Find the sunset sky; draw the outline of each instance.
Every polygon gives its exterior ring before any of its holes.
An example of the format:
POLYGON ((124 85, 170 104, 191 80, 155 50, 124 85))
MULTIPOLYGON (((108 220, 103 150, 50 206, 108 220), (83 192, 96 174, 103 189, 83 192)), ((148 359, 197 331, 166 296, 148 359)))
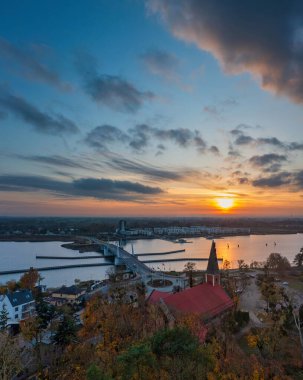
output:
POLYGON ((182 0, 51 0, 1 1, 0 26, 0 216, 70 215, 113 216, 202 216, 221 215, 258 216, 303 216, 303 1, 182 0))

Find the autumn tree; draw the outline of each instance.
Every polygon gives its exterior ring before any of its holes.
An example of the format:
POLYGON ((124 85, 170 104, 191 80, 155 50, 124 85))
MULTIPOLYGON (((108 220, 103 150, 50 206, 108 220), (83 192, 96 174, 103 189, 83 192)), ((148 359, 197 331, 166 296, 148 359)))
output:
POLYGON ((282 290, 281 288, 276 286, 272 281, 263 281, 260 288, 263 299, 266 301, 267 305, 267 309, 268 311, 275 308, 277 304, 281 302, 283 298, 282 295, 282 290))
POLYGON ((192 287, 193 287, 193 273, 196 269, 196 263, 191 262, 187 262, 184 267, 184 271, 187 275, 189 279, 189 286, 192 287))
POLYGON ((6 283, 7 290, 8 290, 12 292, 16 291, 18 288, 18 284, 15 282, 17 281, 11 280, 6 283))
POLYGON ((231 262, 227 260, 224 260, 223 264, 223 268, 221 268, 225 271, 229 271, 227 270, 231 269, 231 262))
POLYGON ((287 270, 291 267, 289 262, 287 258, 278 253, 271 253, 267 259, 266 263, 269 269, 270 269, 277 272, 282 275, 287 270))
POLYGON ((28 289, 33 290, 39 280, 40 276, 37 270, 33 268, 29 268, 31 269, 27 272, 23 274, 19 281, 20 287, 24 289, 28 289))
POLYGON ((296 254, 294 259, 293 262, 297 267, 302 267, 303 265, 303 246, 300 250, 300 252, 296 254))
POLYGON ((41 294, 38 294, 35 301, 36 309, 36 313, 37 313, 36 317, 38 320, 39 325, 41 329, 45 329, 48 325, 50 321, 54 318, 55 314, 55 307, 45 302, 41 294))
POLYGON ((238 259, 240 260, 237 260, 239 270, 241 270, 245 268, 246 266, 245 261, 242 259, 238 259))
POLYGON ((86 375, 86 380, 114 380, 109 376, 108 376, 102 372, 102 371, 95 363, 91 364, 87 370, 86 375))
POLYGON ((140 343, 131 346, 127 351, 118 356, 117 361, 121 365, 122 379, 133 379, 152 380, 157 377, 155 371, 156 362, 155 357, 150 348, 149 344, 145 343, 140 343))
POLYGON ((158 331, 151 339, 151 351, 155 354, 159 364, 159 367, 167 373, 166 378, 179 380, 184 379, 206 379, 206 374, 214 366, 207 350, 200 345, 198 338, 194 335, 185 327, 176 327, 170 330, 166 329, 158 331))
POLYGON ((5 304, 4 303, 0 312, 0 331, 6 330, 5 329, 7 325, 7 322, 9 318, 9 314, 8 312, 5 304))
POLYGON ((14 378, 20 372, 22 368, 21 359, 21 351, 17 339, 14 338, 3 332, 0 332, 0 379, 6 380, 10 380, 14 378))
POLYGON ((58 328, 53 338, 54 343, 59 345, 61 346, 65 346, 76 340, 76 325, 74 320, 72 316, 65 314, 64 314, 62 319, 58 326, 58 328))

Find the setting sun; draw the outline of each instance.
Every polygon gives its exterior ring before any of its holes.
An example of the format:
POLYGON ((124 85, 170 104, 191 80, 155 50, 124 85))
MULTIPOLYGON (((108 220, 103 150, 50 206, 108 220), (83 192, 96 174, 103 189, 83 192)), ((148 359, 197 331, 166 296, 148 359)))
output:
POLYGON ((216 201, 217 205, 222 209, 227 210, 233 207, 234 205, 234 200, 231 198, 217 198, 216 201))

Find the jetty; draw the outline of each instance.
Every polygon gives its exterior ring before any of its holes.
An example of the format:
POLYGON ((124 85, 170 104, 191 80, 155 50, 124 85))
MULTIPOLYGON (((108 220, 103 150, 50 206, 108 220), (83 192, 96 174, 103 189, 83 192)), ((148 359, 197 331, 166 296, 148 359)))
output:
MULTIPOLYGON (((110 262, 107 263, 103 262, 101 263, 97 263, 77 264, 72 265, 56 266, 43 267, 33 268, 35 269, 39 272, 57 270, 75 268, 92 267, 105 266, 109 266, 113 264, 110 262)), ((28 268, 24 269, 19 269, 3 271, 0 271, 0 275, 18 274, 27 272, 32 268, 28 268)))
MULTIPOLYGON (((148 263, 167 262, 171 262, 184 261, 188 262, 189 261, 208 261, 208 258, 192 258, 188 257, 190 258, 180 258, 164 259, 159 259, 145 260, 141 262, 148 263)), ((224 259, 219 259, 218 257, 218 261, 222 261, 224 259)))
POLYGON ((75 256, 48 256, 36 255, 36 259, 48 259, 65 260, 78 260, 95 259, 100 259, 101 255, 95 256, 81 256, 83 257, 75 256))
POLYGON ((143 253, 135 254, 133 255, 139 257, 142 256, 150 256, 163 255, 167 255, 177 253, 185 252, 185 249, 180 249, 182 250, 176 250, 163 252, 147 253, 143 253))

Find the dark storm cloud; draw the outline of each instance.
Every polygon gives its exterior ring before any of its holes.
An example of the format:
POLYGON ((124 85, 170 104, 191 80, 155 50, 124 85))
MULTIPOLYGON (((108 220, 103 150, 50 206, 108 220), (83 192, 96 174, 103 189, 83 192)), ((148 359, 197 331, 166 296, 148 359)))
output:
POLYGON ((206 147, 206 143, 202 138, 197 130, 193 131, 186 128, 168 129, 164 129, 152 128, 152 134, 157 138, 161 140, 165 140, 174 142, 181 147, 187 147, 191 145, 195 145, 198 149, 204 150, 206 147))
POLYGON ((293 142, 284 142, 275 137, 263 137, 255 138, 249 135, 244 134, 242 130, 241 130, 237 128, 232 130, 231 129, 230 134, 234 137, 236 137, 234 144, 239 145, 255 145, 253 146, 269 145, 275 148, 278 148, 283 149, 286 151, 290 151, 303 150, 303 143, 293 142))
POLYGON ((256 139, 256 143, 259 144, 265 144, 274 146, 280 148, 287 148, 287 145, 283 143, 278 139, 275 137, 271 137, 269 138, 260 138, 256 139))
POLYGON ((145 124, 140 124, 135 126, 135 127, 128 130, 130 140, 129 145, 134 151, 139 152, 140 152, 149 145, 151 137, 151 134, 152 128, 145 124))
POLYGON ((292 182, 293 178, 292 173, 288 172, 280 172, 280 173, 272 175, 268 177, 262 178, 257 179, 252 181, 252 185, 256 187, 267 187, 271 188, 280 187, 284 185, 290 185, 292 182))
POLYGON ((112 143, 119 141, 128 141, 129 137, 117 127, 105 124, 94 128, 94 129, 87 133, 85 141, 88 145, 99 150, 107 150, 107 144, 112 143))
POLYGON ((242 134, 238 134, 240 135, 238 136, 234 143, 237 145, 246 145, 251 143, 254 142, 254 139, 250 136, 242 134))
POLYGON ((262 167, 275 164, 279 164, 283 162, 287 161, 287 157, 284 155, 280 155, 272 153, 268 153, 270 154, 258 155, 256 155, 250 158, 249 161, 253 166, 258 167, 262 167))
POLYGON ((255 77, 260 78, 262 87, 279 95, 285 95, 297 103, 303 103, 303 57, 302 53, 303 39, 302 27, 303 23, 303 3, 299 0, 263 1, 264 0, 249 1, 233 0, 229 1, 213 0, 148 0, 149 8, 154 12, 160 14, 174 35, 180 38, 194 43, 203 50, 210 52, 217 58, 226 72, 232 74, 238 74, 244 72, 249 72, 255 77))
POLYGON ((288 148, 290 151, 303 150, 303 143, 302 143, 293 142, 289 144, 288 147, 288 148))
POLYGON ((140 58, 148 70, 150 72, 155 75, 163 77, 166 79, 171 80, 176 78, 176 71, 178 68, 180 63, 176 56, 165 51, 157 49, 150 49, 140 56, 140 58))
POLYGON ((124 181, 107 179, 103 178, 99 179, 93 178, 83 178, 66 182, 60 181, 46 177, 36 176, 24 176, 4 175, 0 177, 0 191, 41 191, 47 191, 54 194, 72 197, 92 197, 98 199, 105 199, 127 201, 139 201, 149 196, 161 194, 163 191, 157 187, 146 186, 136 182, 124 181))
POLYGON ((71 120, 60 114, 49 115, 48 113, 42 112, 33 105, 28 102, 22 98, 0 90, 0 106, 4 108, 15 116, 29 124, 32 125, 37 132, 56 135, 77 133, 79 130, 75 123, 71 120))
POLYGON ((104 75, 97 75, 93 76, 86 76, 84 87, 86 91, 94 101, 101 103, 117 111, 133 113, 137 112, 143 105, 147 101, 153 100, 156 96, 150 91, 141 91, 129 82, 118 76, 104 75))
POLYGON ((88 167, 83 165, 78 161, 67 158, 59 155, 47 156, 38 156, 40 155, 32 156, 20 156, 20 155, 17 157, 23 160, 26 160, 39 163, 56 166, 72 168, 88 169, 88 167))
POLYGON ((239 177, 238 179, 238 183, 241 184, 245 184, 249 183, 249 181, 247 177, 239 177))
POLYGON ((129 173, 133 173, 141 175, 150 179, 157 180, 162 180, 166 181, 168 180, 179 181, 193 176, 198 177, 200 173, 198 171, 186 169, 173 170, 169 170, 163 169, 143 163, 135 162, 127 159, 121 158, 113 158, 107 161, 107 165, 112 168, 121 171, 129 173))
POLYGON ((219 148, 216 146, 211 146, 209 149, 210 152, 216 155, 219 155, 220 153, 219 148))
POLYGON ((303 188, 303 170, 299 170, 301 171, 296 172, 294 176, 294 182, 297 187, 298 185, 298 188, 302 190, 303 188))
POLYGON ((122 143, 132 148, 137 153, 142 152, 144 149, 152 144, 154 140, 164 141, 173 143, 183 148, 191 146, 195 147, 199 153, 204 153, 207 147, 206 143, 197 130, 192 131, 192 130, 185 128, 163 129, 152 127, 146 124, 139 124, 125 132, 116 127, 107 125, 101 126, 95 128, 87 134, 85 141, 88 145, 99 150, 108 150, 108 144, 115 143, 122 143))
POLYGON ((49 84, 55 86, 61 90, 70 90, 71 86, 67 83, 63 81, 57 73, 46 66, 46 64, 41 62, 41 59, 34 54, 33 55, 33 51, 22 49, 15 46, 5 39, 0 37, 0 60, 10 66, 17 65, 21 69, 22 75, 32 80, 48 83, 49 84))

